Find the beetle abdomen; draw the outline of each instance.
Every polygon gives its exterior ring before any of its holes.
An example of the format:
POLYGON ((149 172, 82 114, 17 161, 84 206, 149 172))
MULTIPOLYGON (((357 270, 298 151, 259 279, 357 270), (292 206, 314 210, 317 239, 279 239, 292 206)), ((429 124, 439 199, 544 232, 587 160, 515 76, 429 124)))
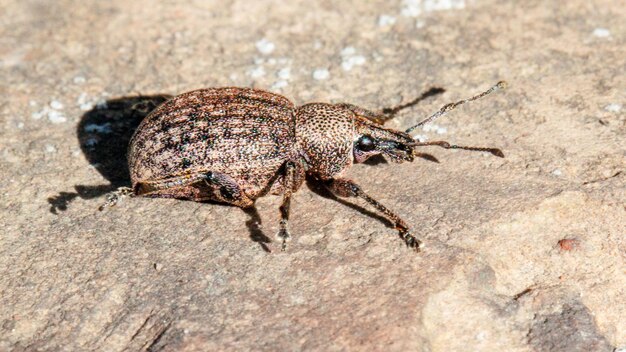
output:
POLYGON ((129 166, 133 188, 139 181, 151 181, 181 175, 211 171, 224 173, 239 181, 241 188, 253 199, 265 188, 281 166, 294 155, 294 106, 289 100, 282 96, 259 90, 240 88, 213 88, 193 91, 178 96, 164 103, 143 120, 131 140, 129 151, 129 166))

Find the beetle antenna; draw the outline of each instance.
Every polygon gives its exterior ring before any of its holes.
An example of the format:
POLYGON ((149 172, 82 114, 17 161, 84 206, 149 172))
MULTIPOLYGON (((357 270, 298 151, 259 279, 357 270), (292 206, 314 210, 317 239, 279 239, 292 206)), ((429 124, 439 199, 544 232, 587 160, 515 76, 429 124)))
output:
POLYGON ((430 142, 418 142, 410 144, 412 147, 423 146, 438 146, 447 149, 457 149, 473 151, 488 152, 498 157, 504 158, 505 157, 502 151, 497 148, 479 147, 463 146, 451 144, 445 141, 432 141, 430 142))
POLYGON ((454 109, 460 105, 473 101, 483 97, 497 90, 506 88, 507 84, 505 81, 500 81, 495 85, 490 88, 486 91, 467 99, 462 100, 444 105, 441 109, 432 115, 406 130, 405 133, 410 133, 415 129, 428 123, 442 116, 448 112, 454 109))

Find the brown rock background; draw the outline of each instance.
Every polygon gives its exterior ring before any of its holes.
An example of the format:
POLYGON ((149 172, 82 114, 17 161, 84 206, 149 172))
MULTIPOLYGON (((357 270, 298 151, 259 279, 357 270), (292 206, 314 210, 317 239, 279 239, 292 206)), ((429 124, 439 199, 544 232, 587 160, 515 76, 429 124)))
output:
POLYGON ((626 341, 626 2, 611 0, 584 1, 408 0, 386 1, 69 1, 0 0, 0 351, 125 350, 178 351, 237 350, 540 351, 624 351, 626 341), (295 238, 283 254, 276 243, 258 242, 276 233, 279 199, 271 196, 258 201, 258 215, 227 206, 158 199, 126 199, 117 207, 99 213, 107 191, 125 183, 124 144, 146 105, 141 95, 175 94, 207 86, 252 86, 280 92, 299 104, 312 101, 350 102, 373 109, 408 101, 432 86, 448 90, 399 115, 389 126, 405 128, 447 103, 481 91, 502 78, 511 88, 451 113, 419 135, 464 144, 502 147, 507 157, 502 159, 474 153, 429 149, 442 163, 357 165, 349 173, 382 202, 404 216, 427 245, 419 255, 407 250, 391 228, 358 200, 335 201, 311 187, 303 187, 294 198, 292 229, 295 238))

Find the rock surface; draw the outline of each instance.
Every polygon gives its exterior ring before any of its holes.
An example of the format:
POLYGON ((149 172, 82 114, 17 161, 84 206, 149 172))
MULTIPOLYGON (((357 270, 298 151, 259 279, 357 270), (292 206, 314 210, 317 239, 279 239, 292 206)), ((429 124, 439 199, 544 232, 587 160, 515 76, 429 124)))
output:
POLYGON ((620 1, 441 1, 425 0, 369 1, 137 1, 1 0, 0 31, 0 351, 96 350, 109 351, 305 350, 468 351, 608 351, 626 349, 626 13, 620 1), (405 111, 387 125, 405 128, 445 104, 481 91, 502 78, 511 88, 451 113, 418 134, 429 139, 444 139, 460 144, 502 147, 505 160, 477 153, 428 149, 441 163, 419 160, 411 164, 357 165, 349 173, 370 193, 404 217, 426 244, 419 255, 407 250, 387 223, 358 200, 334 200, 314 185, 300 189, 293 202, 292 231, 295 237, 285 253, 276 242, 266 243, 276 234, 278 197, 259 199, 256 212, 218 205, 159 199, 126 198, 119 206, 98 212, 107 192, 128 183, 123 151, 133 128, 158 97, 210 86, 254 86, 282 93, 298 104, 313 101, 349 102, 373 109, 405 102, 434 86, 447 91, 405 111))

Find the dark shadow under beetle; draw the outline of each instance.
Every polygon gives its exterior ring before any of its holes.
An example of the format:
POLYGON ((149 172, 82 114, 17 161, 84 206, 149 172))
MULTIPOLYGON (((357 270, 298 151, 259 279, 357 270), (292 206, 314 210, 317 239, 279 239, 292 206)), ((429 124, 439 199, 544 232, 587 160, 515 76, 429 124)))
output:
MULTIPOLYGON (((123 186, 130 186, 130 176, 127 161, 127 150, 131 137, 143 119, 157 106, 173 96, 165 94, 130 96, 107 100, 104 104, 99 104, 92 109, 83 114, 77 128, 78 143, 88 162, 110 183, 99 185, 74 185, 74 192, 63 191, 46 199, 50 205, 50 212, 54 214, 67 210, 69 204, 78 197, 82 199, 92 199, 101 197, 123 186)), ((391 222, 383 216, 368 210, 347 200, 336 197, 319 182, 311 178, 307 178, 307 186, 317 195, 334 200, 353 209, 358 211, 364 215, 378 220, 392 227, 391 222)), ((249 218, 246 222, 252 241, 257 242, 265 251, 271 252, 267 245, 272 240, 263 233, 260 227, 261 220, 256 208, 244 209, 249 218)), ((432 88, 411 101, 393 108, 382 109, 383 113, 390 118, 394 117, 399 110, 414 105, 427 98, 444 92, 442 88, 432 88)), ((365 164, 372 165, 383 164, 387 161, 382 157, 377 157, 369 159, 365 164)), ((421 158, 432 161, 438 161, 433 157, 426 154, 421 158)))
POLYGON ((99 104, 92 109, 83 114, 77 128, 78 143, 88 162, 110 183, 103 185, 74 185, 75 192, 63 192, 48 198, 51 213, 56 214, 67 209, 68 204, 78 197, 85 199, 98 198, 123 186, 130 186, 130 176, 126 157, 127 149, 130 139, 144 117, 158 105, 171 97, 170 95, 161 94, 148 96, 132 96, 113 99, 107 101, 103 104, 99 104))

